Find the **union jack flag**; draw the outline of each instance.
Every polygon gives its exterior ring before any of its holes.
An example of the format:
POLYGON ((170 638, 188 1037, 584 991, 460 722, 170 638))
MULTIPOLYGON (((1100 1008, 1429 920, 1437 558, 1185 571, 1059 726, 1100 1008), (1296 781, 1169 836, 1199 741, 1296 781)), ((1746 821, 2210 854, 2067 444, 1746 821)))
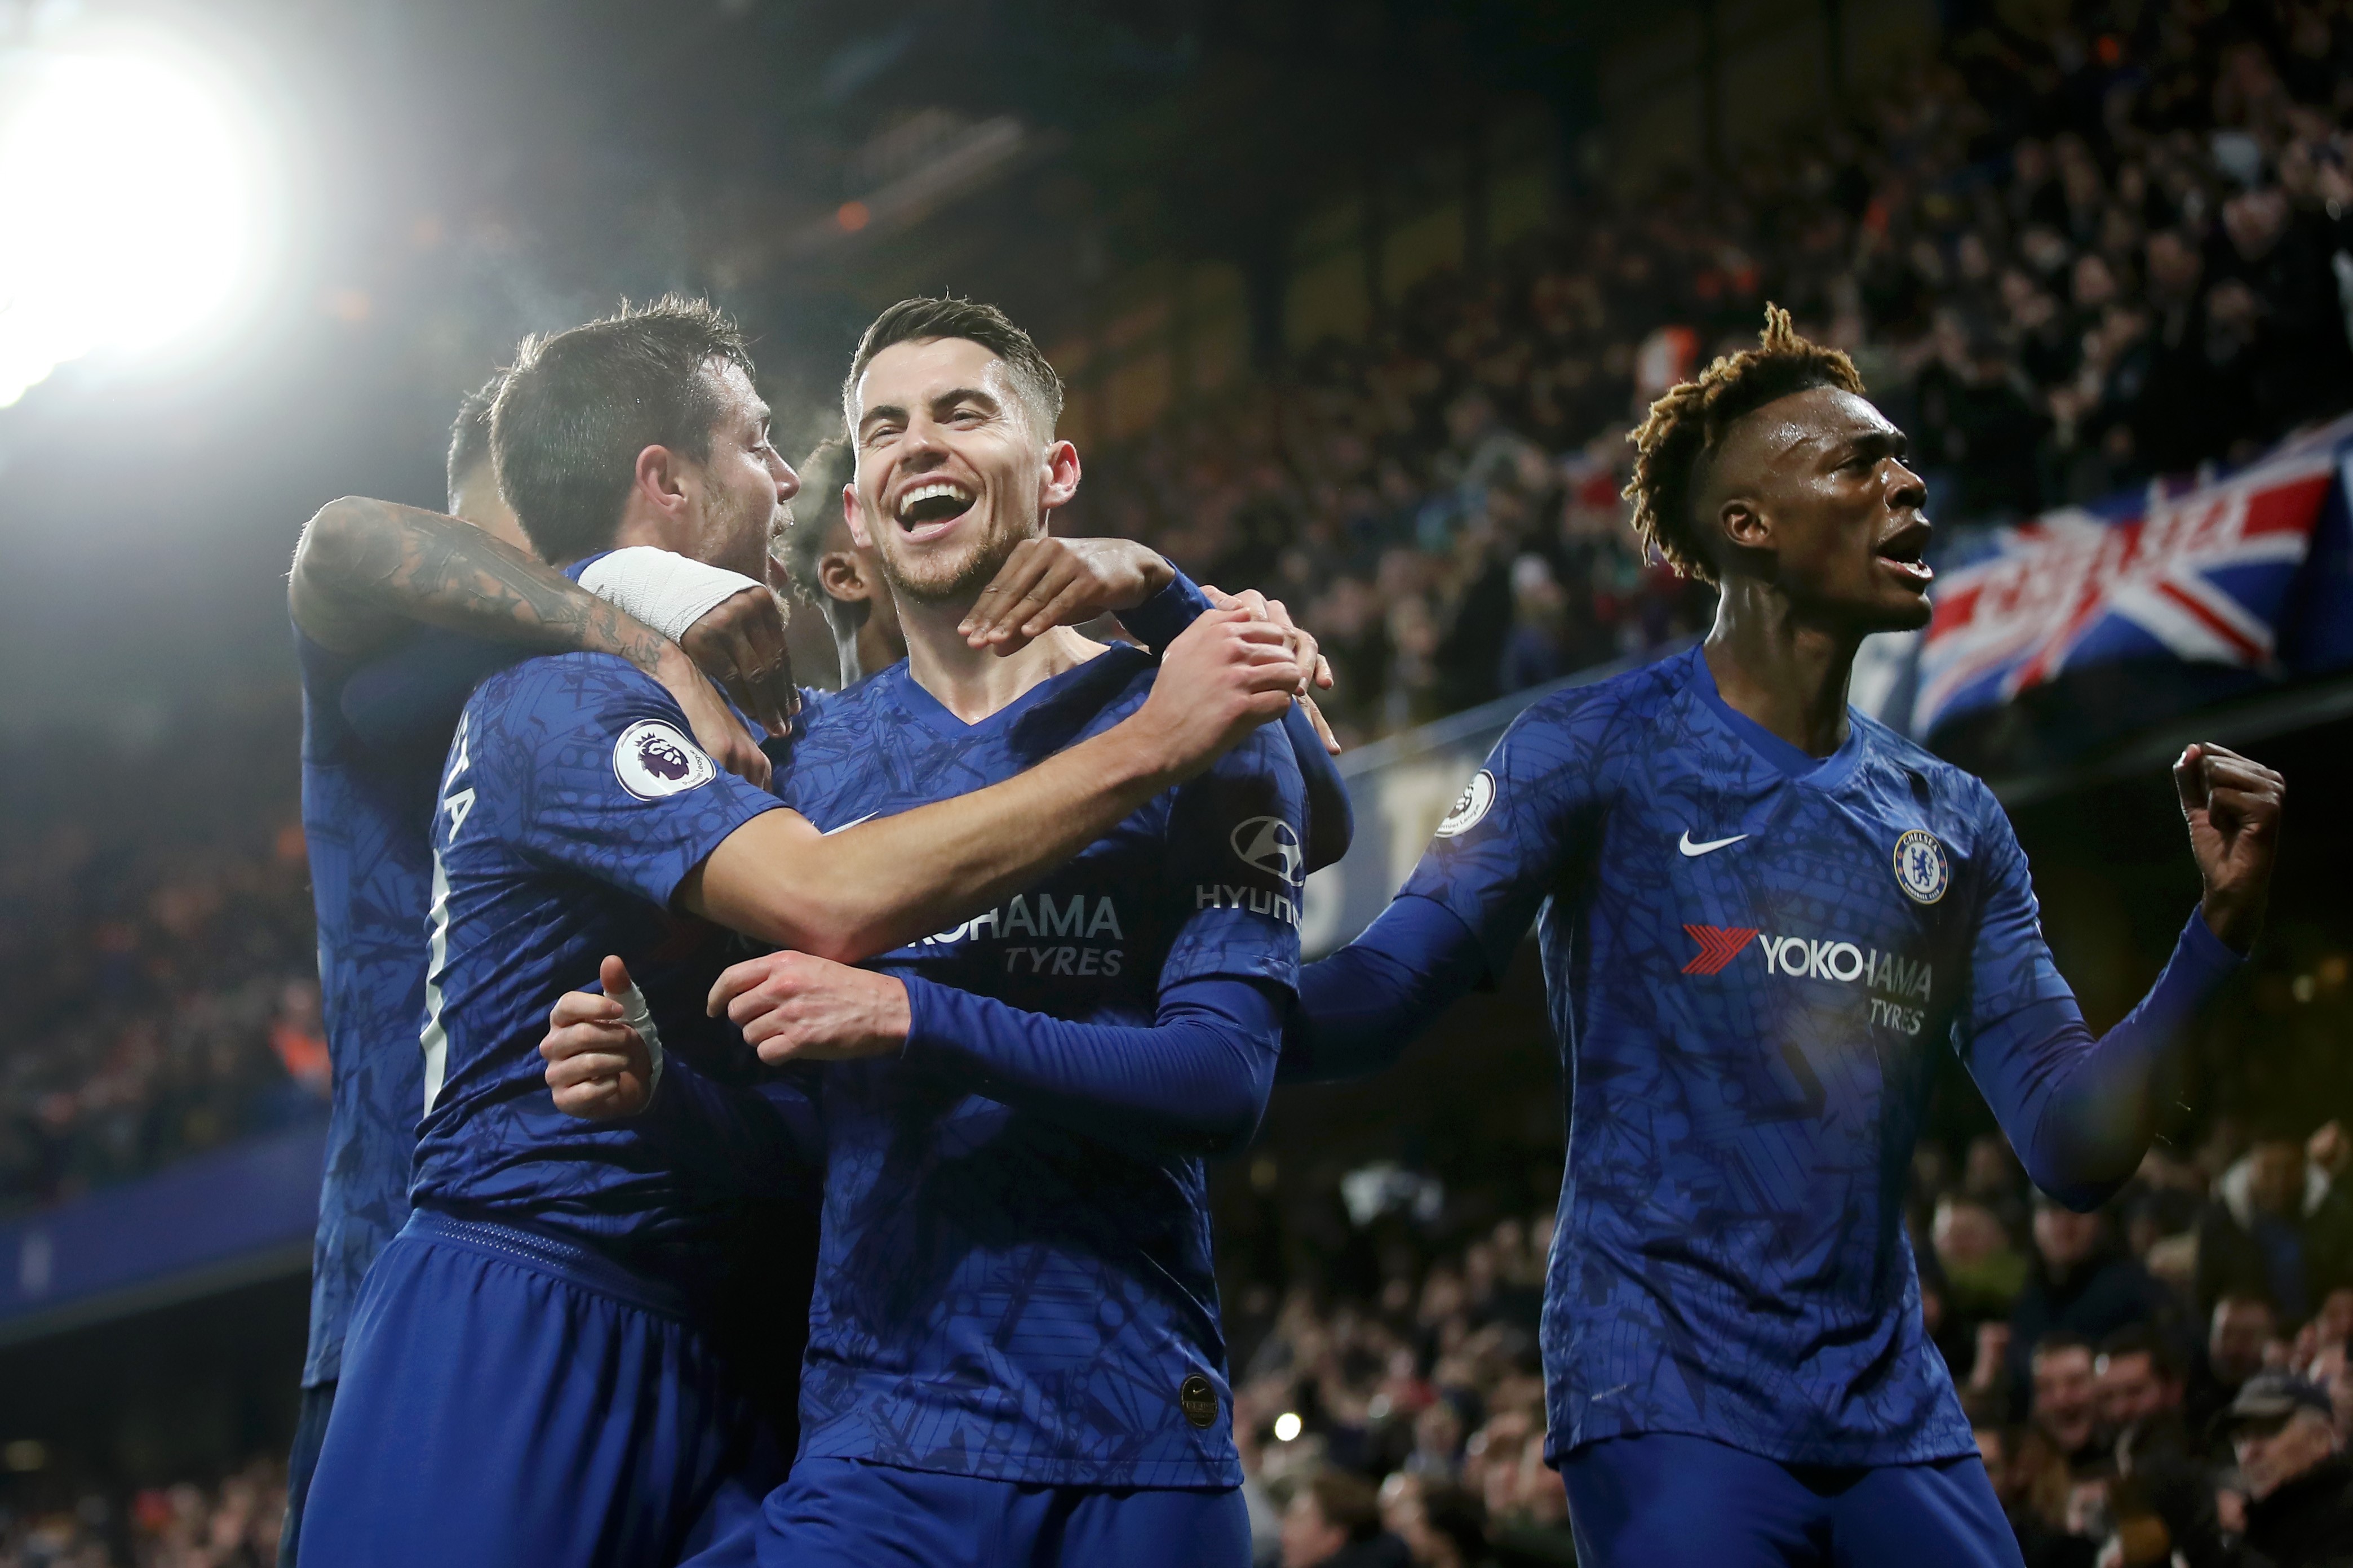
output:
POLYGON ((2063 509, 1999 533, 1992 555, 1943 573, 1921 652, 1912 732, 1920 736, 1961 713, 2003 703, 2074 667, 2108 660, 2158 657, 2267 671, 2274 669, 2280 615, 2353 437, 2353 417, 2295 438, 2225 479, 2169 492, 2162 486, 2104 516, 2079 508, 2063 509))

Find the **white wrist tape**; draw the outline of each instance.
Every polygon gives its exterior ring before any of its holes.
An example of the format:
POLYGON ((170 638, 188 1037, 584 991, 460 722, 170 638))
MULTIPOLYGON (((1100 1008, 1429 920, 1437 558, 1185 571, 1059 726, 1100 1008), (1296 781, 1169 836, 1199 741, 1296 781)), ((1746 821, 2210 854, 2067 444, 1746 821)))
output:
POLYGON ((674 641, 679 641, 700 618, 723 601, 745 589, 764 586, 749 577, 648 545, 616 550, 595 562, 579 575, 580 585, 674 641))
POLYGON ((648 1087, 648 1102, 649 1106, 662 1077, 665 1057, 658 1031, 648 1006, 638 989, 632 984, 611 996, 623 1008, 623 1021, 636 1031, 648 1048, 651 1063, 648 1087))

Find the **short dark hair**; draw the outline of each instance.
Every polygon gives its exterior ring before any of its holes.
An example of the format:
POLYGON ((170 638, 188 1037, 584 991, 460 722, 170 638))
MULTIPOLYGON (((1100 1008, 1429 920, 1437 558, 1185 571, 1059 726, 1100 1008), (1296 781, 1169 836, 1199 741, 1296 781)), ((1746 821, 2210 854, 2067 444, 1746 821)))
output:
POLYGON ((2099 1360, 2141 1355, 2148 1358, 2152 1373, 2163 1382, 2179 1382, 2186 1373, 2181 1356, 2172 1341, 2147 1323, 2133 1323, 2116 1330, 2102 1340, 2098 1347, 2099 1360))
POLYGON ((1325 1467, 1313 1474, 1305 1485, 1325 1523, 1342 1531, 1352 1544, 1374 1539, 1381 1530, 1377 1494, 1370 1483, 1355 1474, 1325 1467))
POLYGON ((492 414, 497 396, 510 373, 501 368, 479 388, 466 395, 452 423, 446 470, 446 487, 448 504, 454 509, 462 481, 482 465, 492 460, 492 414))
POLYGON ((855 468, 847 437, 837 435, 827 437, 797 467, 802 488, 792 505, 791 519, 783 541, 783 558, 792 593, 804 602, 824 610, 830 597, 824 593, 818 580, 818 564, 834 528, 841 523, 840 492, 855 468))
POLYGON ((1485 1510, 1480 1499, 1456 1483, 1435 1482, 1426 1486, 1423 1495, 1424 1515, 1432 1531, 1452 1542, 1465 1563, 1480 1562, 1488 1550, 1485 1510))
POLYGON ((2088 1356, 2094 1352, 2090 1341, 2079 1334, 2067 1330, 2052 1330, 2043 1334, 2032 1344, 2030 1363, 2039 1362, 2047 1356, 2082 1349, 2088 1356))
POLYGON ((539 553, 553 564, 566 563, 610 545, 633 479, 636 458, 647 446, 664 446, 698 461, 707 459, 720 405, 709 370, 714 360, 755 374, 737 324, 705 300, 666 296, 643 306, 624 301, 617 314, 548 336, 526 338, 497 398, 491 430, 501 489, 539 553))
POLYGON ((1814 342, 1797 333, 1788 310, 1768 303, 1757 347, 1715 360, 1694 380, 1679 384, 1652 403, 1644 422, 1627 437, 1638 448, 1631 477, 1622 493, 1633 507, 1632 524, 1646 546, 1657 552, 1677 573, 1714 584, 1717 575, 1694 511, 1694 480, 1703 462, 1719 450, 1728 432, 1745 416, 1784 396, 1826 386, 1862 395, 1865 387, 1851 359, 1841 351, 1814 342))
POLYGON ((1004 362, 1041 438, 1051 439, 1064 405, 1063 382, 1029 335, 993 306, 951 297, 904 299, 882 311, 862 334, 841 393, 845 419, 854 429, 856 384, 879 353, 898 343, 961 338, 980 344, 1004 362))

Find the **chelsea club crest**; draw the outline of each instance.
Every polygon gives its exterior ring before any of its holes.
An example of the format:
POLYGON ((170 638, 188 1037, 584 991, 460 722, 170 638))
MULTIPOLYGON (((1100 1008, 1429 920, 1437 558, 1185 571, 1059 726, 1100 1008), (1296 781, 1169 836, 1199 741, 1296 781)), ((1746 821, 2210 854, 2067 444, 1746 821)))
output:
POLYGON ((1896 841, 1893 859, 1895 876, 1904 891, 1914 900, 1924 905, 1936 903, 1947 893, 1950 879, 1949 859, 1943 846, 1931 833, 1916 829, 1905 832, 1896 841))

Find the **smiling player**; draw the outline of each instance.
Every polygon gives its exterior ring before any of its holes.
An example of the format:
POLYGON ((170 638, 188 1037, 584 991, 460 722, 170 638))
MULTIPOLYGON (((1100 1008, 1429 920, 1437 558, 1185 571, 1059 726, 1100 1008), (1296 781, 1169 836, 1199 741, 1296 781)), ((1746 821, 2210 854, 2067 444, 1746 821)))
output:
MULTIPOLYGON (((854 969, 787 952, 734 967, 714 993, 770 1063, 820 1062, 788 1075, 807 1095, 825 1180, 820 1264, 802 1387, 801 1453, 756 1532, 710 1559, 808 1568, 1118 1563, 1124 1568, 1240 1568, 1250 1557, 1210 1250, 1203 1155, 1246 1142, 1262 1111, 1298 968, 1297 904, 1305 873, 1299 767, 1282 733, 1269 725, 1192 783, 1156 796, 1050 875, 1029 882, 986 911, 854 969)), ((994 309, 953 300, 911 300, 885 310, 864 336, 844 393, 858 462, 842 499, 850 531, 875 556, 899 605, 910 657, 817 710, 791 758, 786 796, 818 828, 843 828, 989 785, 1177 690, 1178 671, 1058 629, 1006 656, 971 647, 959 628, 987 582, 1077 490, 1079 455, 1054 433, 1061 386, 1033 342, 994 309)), ((559 1005, 544 1052, 558 1103, 611 1116, 646 1104, 643 1049, 607 999, 576 993, 559 1005)))
POLYGON ((1926 492, 1845 355, 1802 340, 1775 309, 1757 348, 1719 362, 1651 406, 1628 494, 1647 544, 1722 591, 1716 623, 1701 649, 1532 706, 1493 748, 1398 900, 1356 942, 1303 973, 1303 1019, 1283 1055, 1285 1079, 1354 1076, 1387 1064, 1452 999, 1500 973, 1535 919, 1568 1096, 1569 1153, 1543 1319, 1550 1458, 1563 1470, 1581 1563, 1668 1568, 1760 1564, 2015 1565, 2021 1561, 1943 1363, 1926 1336, 1901 1203, 1939 1050, 1957 1049, 2038 1184, 2075 1208, 2098 1205, 2133 1173, 2153 1134, 2188 1016, 2253 942, 2264 902, 2284 793, 2279 775, 2212 745, 2188 748, 2174 773, 2204 893, 2158 983, 2132 1016, 2095 1041, 2042 941, 2025 858, 1985 784, 1846 706, 1851 663, 1863 637, 1928 621, 1926 492))

